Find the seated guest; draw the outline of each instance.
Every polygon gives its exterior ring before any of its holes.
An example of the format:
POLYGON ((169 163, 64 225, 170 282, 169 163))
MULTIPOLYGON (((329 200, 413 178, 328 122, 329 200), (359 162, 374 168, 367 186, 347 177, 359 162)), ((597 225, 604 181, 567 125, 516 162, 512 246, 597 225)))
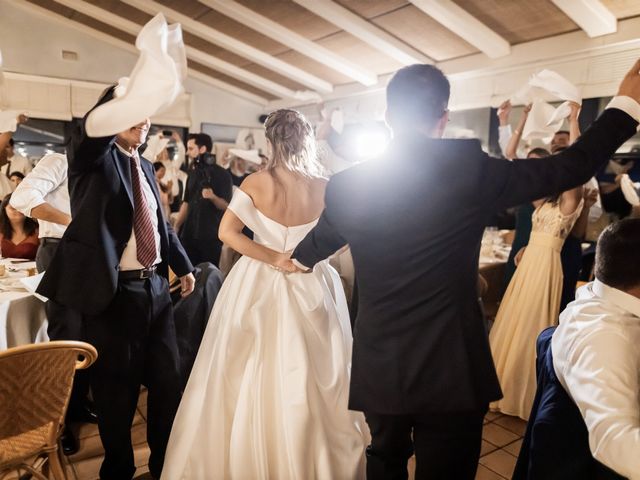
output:
POLYGON ((570 304, 560 317, 560 324, 552 337, 553 366, 558 379, 578 407, 588 430, 590 450, 596 459, 619 474, 632 479, 640 479, 640 268, 640 219, 626 219, 608 226, 600 236, 596 250, 595 281, 579 289, 576 300, 570 304))
POLYGON ((18 211, 9 204, 11 196, 11 194, 5 196, 0 205, 0 227, 1 249, 2 255, 6 258, 20 258, 34 260, 39 246, 38 233, 38 223, 31 218, 27 217, 18 211))
POLYGON ((26 176, 22 173, 18 171, 14 171, 9 175, 9 179, 13 185, 13 188, 17 187, 22 181, 25 177, 26 176))

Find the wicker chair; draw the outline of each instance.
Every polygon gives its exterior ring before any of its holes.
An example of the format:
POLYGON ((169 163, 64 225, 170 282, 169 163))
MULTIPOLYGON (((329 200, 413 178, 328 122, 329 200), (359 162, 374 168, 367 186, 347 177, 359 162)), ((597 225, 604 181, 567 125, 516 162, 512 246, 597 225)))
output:
POLYGON ((97 359, 97 352, 94 347, 87 343, 72 341, 55 341, 47 343, 33 344, 9 349, 0 353, 0 437, 0 480, 11 472, 20 472, 26 470, 38 479, 48 479, 27 462, 42 456, 48 457, 49 471, 56 480, 66 479, 59 452, 58 442, 71 392, 75 370, 89 367, 97 359))

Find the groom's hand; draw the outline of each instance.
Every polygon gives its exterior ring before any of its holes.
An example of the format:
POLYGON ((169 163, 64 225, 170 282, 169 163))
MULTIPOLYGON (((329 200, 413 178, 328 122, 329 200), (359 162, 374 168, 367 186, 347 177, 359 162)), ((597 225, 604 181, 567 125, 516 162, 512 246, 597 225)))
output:
POLYGON ((627 96, 632 98, 640 103, 640 58, 633 66, 623 79, 620 85, 617 96, 627 96))

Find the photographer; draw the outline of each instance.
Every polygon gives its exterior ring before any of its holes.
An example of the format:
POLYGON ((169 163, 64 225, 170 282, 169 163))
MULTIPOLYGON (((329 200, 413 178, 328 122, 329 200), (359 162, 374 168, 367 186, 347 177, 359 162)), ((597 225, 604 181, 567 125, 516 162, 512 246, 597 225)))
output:
POLYGON ((226 170, 215 163, 215 157, 210 153, 212 148, 212 138, 206 134, 190 134, 187 144, 187 154, 189 158, 189 169, 184 199, 179 212, 175 227, 180 233, 180 239, 191 261, 195 265, 204 262, 211 262, 218 267, 222 243, 218 237, 218 228, 223 214, 232 196, 232 179, 226 170))

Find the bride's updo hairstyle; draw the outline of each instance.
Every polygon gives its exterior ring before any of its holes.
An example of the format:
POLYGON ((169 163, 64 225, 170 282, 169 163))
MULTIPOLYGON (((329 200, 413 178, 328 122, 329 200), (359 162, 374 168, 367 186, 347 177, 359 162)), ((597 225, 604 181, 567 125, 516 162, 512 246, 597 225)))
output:
POLYGON ((269 114, 264 124, 266 137, 271 144, 272 151, 265 168, 267 170, 272 170, 279 166, 306 177, 313 178, 323 177, 324 170, 317 157, 315 138, 312 127, 303 115, 295 110, 285 109, 279 109, 269 114))

